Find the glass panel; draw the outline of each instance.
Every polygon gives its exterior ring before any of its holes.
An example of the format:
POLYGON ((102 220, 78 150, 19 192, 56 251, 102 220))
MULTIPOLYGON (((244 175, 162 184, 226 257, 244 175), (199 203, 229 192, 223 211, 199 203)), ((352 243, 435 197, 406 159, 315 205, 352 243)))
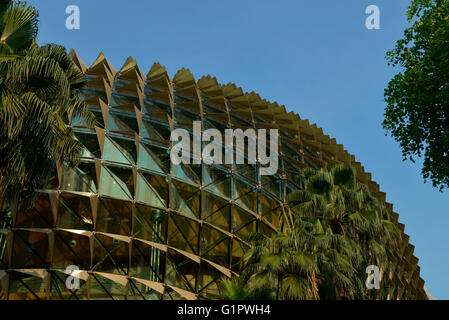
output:
POLYGON ((102 194, 117 198, 126 199, 132 199, 132 197, 125 182, 122 181, 109 170, 103 166, 101 167, 100 184, 100 188, 99 193, 102 194))
MULTIPOLYGON (((132 254, 131 261, 130 272, 130 276, 146 280, 157 282, 162 282, 164 274, 166 253, 160 250, 142 242, 137 240, 133 240, 132 254)), ((145 292, 148 290, 144 290, 144 286, 137 285, 137 287, 145 292)))
POLYGON ((127 154, 126 150, 124 150, 106 136, 105 139, 104 143, 103 156, 103 160, 130 165, 132 164, 131 160, 129 160, 133 158, 128 154, 127 154))
POLYGON ((201 298, 208 299, 220 299, 219 293, 217 285, 217 281, 223 277, 223 274, 206 262, 202 262, 200 268, 200 275, 198 280, 199 286, 199 294, 201 298))
POLYGON ((199 216, 200 204, 200 190, 192 186, 180 182, 172 181, 171 187, 170 208, 177 211, 189 216, 195 217, 199 216))
POLYGON ((79 289, 75 289, 71 290, 67 289, 66 285, 66 281, 69 275, 61 272, 54 271, 51 275, 50 282, 50 300, 87 300, 88 297, 87 282, 79 278, 79 285, 80 285, 79 289))
POLYGON ((199 269, 199 264, 187 258, 183 255, 173 250, 169 249, 168 251, 169 257, 168 264, 169 266, 166 273, 165 283, 172 285, 185 290, 193 292, 195 287, 195 284, 199 269), (176 270, 174 273, 173 266, 176 270))
MULTIPOLYGON (((157 154, 153 153, 153 152, 149 147, 147 148, 145 144, 140 144, 138 162, 138 166, 147 169, 158 172, 163 173, 165 172, 162 168, 166 169, 162 160, 158 158, 157 154)), ((163 150, 166 155, 167 151, 163 150)), ((159 149, 160 152, 160 148, 154 147, 158 149, 159 149)))
POLYGON ((117 180, 127 193, 131 195, 134 195, 134 183, 133 172, 131 167, 126 167, 112 166, 108 165, 107 168, 114 176, 115 177, 119 179, 120 180, 117 180))
POLYGON ((120 118, 110 113, 109 112, 107 120, 107 124, 106 128, 108 131, 121 132, 126 132, 133 131, 123 122, 122 122, 120 118))
POLYGON ((264 190, 271 193, 273 195, 279 199, 281 199, 282 195, 282 180, 275 176, 264 175, 263 177, 262 175, 262 185, 264 190))
POLYGON ((260 213, 265 219, 276 227, 279 227, 279 221, 281 214, 281 209, 280 207, 281 203, 277 200, 263 192, 261 193, 260 202, 260 213))
MULTIPOLYGON (((183 297, 178 293, 172 289, 168 287, 167 287, 163 295, 163 300, 187 300, 183 297)), ((172 268, 173 270, 173 267, 172 268)))
POLYGON ((11 300, 30 300, 47 299, 47 293, 45 289, 45 284, 42 278, 18 272, 9 272, 10 278, 9 296, 8 299, 11 300))
POLYGON ((16 227, 21 228, 48 228, 54 226, 51 204, 48 194, 43 193, 39 193, 36 198, 35 202, 32 208, 28 208, 25 203, 20 205, 16 216, 16 227))
POLYGON ((92 176, 84 172, 79 168, 72 169, 66 166, 63 166, 62 176, 61 189, 64 190, 79 192, 94 193, 97 191, 95 181, 92 176))
POLYGON ((101 151, 98 139, 95 133, 96 132, 89 133, 75 132, 75 134, 79 141, 86 147, 88 151, 96 157, 101 159, 101 151))
POLYGON ((231 231, 230 224, 230 207, 229 202, 206 192, 203 192, 203 196, 202 207, 203 205, 202 214, 202 218, 206 221, 226 231, 231 231))
POLYGON ((258 231, 257 230, 256 218, 251 214, 235 206, 234 206, 232 210, 233 231, 238 237, 245 239, 250 233, 258 231))
POLYGON ((233 198, 235 202, 244 208, 248 209, 254 212, 257 212, 257 195, 258 193, 256 187, 245 182, 233 176, 233 198))
POLYGON ((132 214, 131 203, 129 202, 119 200, 103 198, 99 201, 100 207, 96 222, 96 231, 108 233, 124 235, 129 236, 131 232, 131 224, 132 214))
POLYGON ((139 132, 138 124, 137 123, 136 116, 134 113, 134 109, 132 109, 132 114, 121 114, 114 112, 109 114, 109 116, 112 116, 120 120, 122 124, 126 125, 127 128, 137 133, 139 132))
POLYGON ((137 175, 137 181, 136 200, 141 201, 153 206, 163 207, 167 207, 168 195, 168 185, 166 181, 166 176, 154 175, 141 171, 137 175))
POLYGON ((160 293, 133 279, 129 279, 129 284, 130 282, 129 289, 127 299, 130 300, 159 300, 161 299, 161 295, 160 293))
POLYGON ((14 231, 14 238, 12 258, 12 267, 16 269, 33 268, 48 268, 50 264, 50 255, 48 237, 47 233, 19 230, 14 231))
POLYGON ((202 180, 202 184, 205 188, 207 190, 223 197, 230 198, 231 182, 230 176, 225 168, 220 168, 206 165, 202 165, 203 169, 202 180))
POLYGON ((125 291, 126 293, 125 287, 109 279, 97 274, 93 274, 91 278, 90 300, 91 299, 105 300, 103 299, 111 300, 109 299, 118 300, 125 300, 125 291))
POLYGON ((61 228, 70 229, 93 230, 93 218, 90 203, 90 199, 79 195, 66 193, 61 193, 58 206, 58 214, 57 227, 61 228))
POLYGON ((168 124, 161 124, 153 122, 148 121, 144 118, 142 121, 140 136, 144 138, 159 141, 169 141, 171 133, 170 128, 168 124))
POLYGON ((175 215, 172 215, 169 220, 168 227, 168 244, 173 247, 189 252, 196 254, 198 254, 198 241, 199 227, 198 222, 192 221, 187 218, 175 215))
POLYGON ((258 174, 256 165, 248 164, 235 164, 236 171, 234 172, 238 175, 246 179, 249 179, 251 183, 256 183, 258 174))
POLYGON ((137 152, 136 143, 134 139, 129 139, 121 138, 110 135, 108 135, 109 139, 114 142, 115 146, 117 146, 121 153, 124 154, 127 159, 131 163, 135 164, 137 160, 137 152))
POLYGON ((90 270, 91 263, 90 254, 91 254, 90 247, 89 237, 70 232, 59 230, 55 230, 55 237, 54 250, 53 257, 52 268, 65 270, 69 265, 76 265, 82 270, 90 270))
POLYGON ((186 165, 181 163, 180 165, 175 165, 171 166, 171 175, 180 179, 183 180, 196 184, 200 184, 201 183, 200 176, 201 169, 201 165, 194 164, 186 165))
POLYGON ((129 261, 129 247, 128 243, 120 240, 103 235, 98 234, 95 236, 94 249, 94 253, 93 266, 92 270, 100 272, 110 273, 114 274, 125 275, 128 273, 129 261))
POLYGON ((209 260, 219 264, 228 268, 229 264, 229 258, 228 254, 229 250, 229 240, 228 236, 214 229, 207 226, 203 226, 201 232, 201 256, 209 260))
POLYGON ((138 204, 136 204, 136 209, 134 213, 133 228, 133 235, 134 237, 158 243, 165 243, 166 235, 166 227, 167 213, 162 210, 149 207, 138 204))
POLYGON ((233 238, 232 242, 231 261, 231 269, 235 272, 240 273, 241 268, 240 263, 244 253, 250 248, 238 240, 233 238))

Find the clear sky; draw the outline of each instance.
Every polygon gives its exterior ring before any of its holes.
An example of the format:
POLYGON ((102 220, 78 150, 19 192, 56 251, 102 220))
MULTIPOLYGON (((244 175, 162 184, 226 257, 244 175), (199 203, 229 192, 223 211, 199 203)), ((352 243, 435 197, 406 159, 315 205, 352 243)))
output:
POLYGON ((420 260, 421 274, 430 292, 438 299, 449 299, 449 191, 441 193, 429 183, 424 184, 420 172, 422 163, 403 162, 398 144, 384 132, 381 126, 384 108, 383 93, 385 87, 396 71, 386 65, 385 54, 402 35, 407 25, 405 11, 411 0, 311 0, 305 1, 219 0, 168 1, 131 0, 126 1, 110 0, 30 0, 41 12, 39 44, 54 42, 76 50, 83 60, 90 66, 101 50, 116 68, 120 69, 128 56, 134 57, 146 74, 155 61, 165 65, 171 77, 182 67, 189 68, 197 79, 208 74, 214 76, 222 83, 234 82, 246 91, 255 91, 267 100, 275 101, 315 123, 356 157, 387 194, 387 201, 392 203, 416 248, 414 253, 420 260), (365 10, 368 5, 377 5, 380 9, 380 30, 368 30, 365 26, 365 10), (66 30, 66 6, 74 4, 80 7, 81 23, 79 30, 66 30))

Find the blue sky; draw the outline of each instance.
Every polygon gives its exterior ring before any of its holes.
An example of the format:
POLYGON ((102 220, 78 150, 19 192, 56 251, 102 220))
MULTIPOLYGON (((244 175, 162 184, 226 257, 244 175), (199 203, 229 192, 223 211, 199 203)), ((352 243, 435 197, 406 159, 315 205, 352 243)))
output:
POLYGON ((441 193, 429 183, 424 184, 420 173, 421 163, 403 162, 399 146, 381 127, 384 105, 383 90, 396 71, 386 65, 385 54, 402 35, 407 25, 405 13, 410 0, 349 0, 341 1, 327 0, 291 1, 231 0, 225 1, 197 0, 193 1, 103 0, 30 0, 41 12, 39 43, 53 42, 75 49, 89 66, 101 50, 118 70, 129 55, 133 56, 146 74, 154 62, 164 64, 172 77, 182 67, 189 68, 196 78, 209 74, 216 77, 220 83, 234 82, 246 91, 255 91, 268 100, 277 102, 323 128, 325 133, 333 137, 360 161, 387 194, 387 201, 391 202, 410 236, 427 288, 437 299, 449 299, 449 211, 449 191, 441 193), (376 5, 380 8, 381 30, 367 30, 365 26, 365 10, 368 5, 376 5), (80 6, 81 30, 67 30, 65 8, 72 4, 80 6))

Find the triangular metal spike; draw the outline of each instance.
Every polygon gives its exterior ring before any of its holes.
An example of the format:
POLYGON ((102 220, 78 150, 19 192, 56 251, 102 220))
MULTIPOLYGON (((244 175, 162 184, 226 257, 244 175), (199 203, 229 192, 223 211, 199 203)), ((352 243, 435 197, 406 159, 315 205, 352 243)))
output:
POLYGON ((87 65, 84 62, 79 56, 73 48, 70 51, 68 56, 74 61, 75 65, 79 68, 81 72, 86 73, 86 72, 88 69, 87 65))
POLYGON ((105 65, 114 77, 117 73, 117 71, 116 70, 108 60, 104 54, 102 53, 104 52, 100 52, 100 53, 94 62, 89 68, 88 72, 89 72, 94 69, 95 69, 101 65, 101 64, 105 64, 105 65))

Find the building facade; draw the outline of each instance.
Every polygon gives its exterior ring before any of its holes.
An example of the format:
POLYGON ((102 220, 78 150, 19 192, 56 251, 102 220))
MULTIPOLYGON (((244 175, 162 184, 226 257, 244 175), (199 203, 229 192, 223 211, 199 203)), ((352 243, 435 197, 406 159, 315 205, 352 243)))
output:
MULTIPOLYGON (((249 246, 244 239, 249 233, 258 231, 271 236, 278 232, 280 215, 288 193, 302 187, 300 171, 304 167, 327 168, 341 162, 353 165, 357 171, 357 179, 368 185, 371 192, 384 201, 386 197, 360 163, 339 144, 315 125, 280 106, 262 99, 255 93, 245 93, 233 84, 220 85, 214 77, 206 76, 196 81, 188 70, 182 68, 171 80, 163 66, 155 63, 146 77, 132 58, 128 59, 118 72, 102 54, 88 68, 73 50, 70 56, 89 79, 81 94, 97 118, 97 126, 89 129, 81 118, 69 116, 71 125, 84 149, 81 165, 76 170, 59 165, 47 189, 38 191, 36 204, 32 209, 12 208, 11 221, 0 221, 0 279, 2 299, 198 299, 217 296, 217 279, 238 275, 240 258, 249 246), (279 169, 276 175, 259 176, 259 164, 225 165, 191 164, 172 165, 170 161, 170 133, 177 128, 192 130, 192 121, 201 121, 203 129, 216 128, 221 131, 227 128, 279 129, 279 169), (76 266, 79 270, 71 283, 79 282, 79 289, 67 290, 67 266, 76 266)), ((402 247, 387 249, 395 268, 387 275, 395 285, 383 295, 390 299, 425 299, 424 282, 420 277, 420 269, 407 235, 402 234, 402 247)), ((403 233, 404 228, 391 204, 386 204, 403 233)))

